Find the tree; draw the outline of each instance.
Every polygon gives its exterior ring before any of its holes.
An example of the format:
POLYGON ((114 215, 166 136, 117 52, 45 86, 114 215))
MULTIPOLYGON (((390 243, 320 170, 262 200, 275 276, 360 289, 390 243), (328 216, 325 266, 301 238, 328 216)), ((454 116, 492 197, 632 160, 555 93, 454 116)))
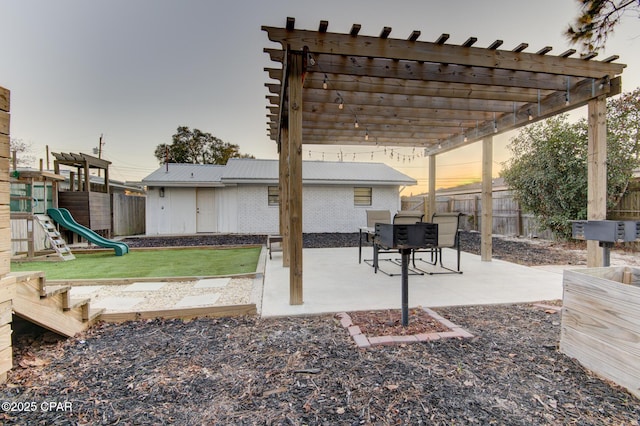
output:
POLYGON ((186 126, 180 126, 172 137, 172 144, 161 144, 156 147, 154 154, 161 164, 168 163, 216 164, 223 165, 231 158, 255 158, 247 154, 241 154, 238 145, 225 142, 213 136, 209 133, 202 132, 198 129, 191 130, 186 126))
POLYGON ((21 139, 11 138, 10 141, 10 146, 11 156, 16 155, 16 164, 19 166, 29 166, 34 162, 35 158, 31 153, 32 148, 30 143, 25 142, 21 139))
MULTIPOLYGON (((550 228, 558 237, 567 238, 571 236, 570 220, 584 220, 587 216, 587 169, 588 127, 586 119, 582 119, 575 123, 570 123, 566 114, 524 127, 510 143, 509 148, 513 155, 501 173, 524 210, 534 214, 540 222, 541 228, 550 228)), ((615 206, 626 190, 634 169, 640 166, 639 154, 640 120, 640 88, 608 101, 607 116, 607 200, 609 208, 615 206)))
POLYGON ((577 0, 581 5, 581 12, 575 20, 573 24, 566 30, 565 34, 572 43, 581 43, 585 51, 590 52, 596 52, 604 47, 608 36, 620 22, 625 14, 634 14, 640 17, 640 0, 577 0))

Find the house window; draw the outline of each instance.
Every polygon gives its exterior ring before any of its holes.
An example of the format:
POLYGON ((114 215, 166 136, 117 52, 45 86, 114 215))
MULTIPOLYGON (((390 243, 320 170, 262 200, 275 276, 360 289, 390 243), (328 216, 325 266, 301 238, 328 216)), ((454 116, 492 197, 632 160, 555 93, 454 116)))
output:
POLYGON ((354 187, 354 206, 372 206, 372 187, 354 187))
POLYGON ((271 206, 278 206, 279 204, 279 188, 276 186, 268 186, 268 205, 271 206))

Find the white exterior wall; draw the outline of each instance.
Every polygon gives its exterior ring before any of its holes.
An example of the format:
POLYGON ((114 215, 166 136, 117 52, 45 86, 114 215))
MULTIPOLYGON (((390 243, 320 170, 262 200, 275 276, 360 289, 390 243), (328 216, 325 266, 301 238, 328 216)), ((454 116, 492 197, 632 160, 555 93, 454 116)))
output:
MULTIPOLYGON (((354 206, 354 186, 310 186, 303 189, 303 232, 313 233, 330 232, 357 232, 359 227, 366 226, 366 210, 389 210, 392 216, 399 210, 401 204, 398 186, 372 187, 372 206, 354 206)), ((367 187, 366 184, 360 187, 367 187)))
POLYGON ((216 188, 216 193, 215 202, 218 218, 217 216, 218 232, 223 233, 238 233, 238 213, 239 209, 238 204, 238 188, 234 186, 230 187, 216 188))
POLYGON ((178 234, 192 234, 196 232, 196 192, 195 188, 176 188, 166 187, 164 191, 164 197, 159 197, 159 188, 155 187, 149 189, 146 199, 146 235, 178 234))
MULTIPOLYGON (((324 185, 308 185, 303 188, 303 232, 308 233, 337 232, 357 232, 358 228, 366 225, 366 210, 390 210, 392 216, 400 207, 400 198, 398 186, 372 187, 372 206, 354 206, 354 186, 324 185)), ((226 231, 242 233, 278 233, 278 206, 268 206, 267 195, 267 186, 261 185, 239 186, 237 191, 238 209, 237 231, 226 231)))
POLYGON ((274 234, 279 233, 279 206, 268 206, 268 185, 243 185, 237 187, 237 231, 234 232, 243 233, 274 234))
MULTIPOLYGON (((303 232, 308 233, 339 232, 357 232, 358 228, 366 225, 366 210, 389 210, 392 216, 400 207, 399 186, 372 186, 372 206, 354 206, 354 187, 338 185, 306 185, 303 189, 303 232)), ((279 207, 268 205, 268 185, 249 185, 233 186, 215 189, 215 206, 217 218, 218 233, 275 234, 279 233, 279 207)), ((146 235, 189 234, 196 234, 196 188, 177 188, 165 187, 165 197, 159 197, 159 187, 149 188, 146 200, 146 235)))

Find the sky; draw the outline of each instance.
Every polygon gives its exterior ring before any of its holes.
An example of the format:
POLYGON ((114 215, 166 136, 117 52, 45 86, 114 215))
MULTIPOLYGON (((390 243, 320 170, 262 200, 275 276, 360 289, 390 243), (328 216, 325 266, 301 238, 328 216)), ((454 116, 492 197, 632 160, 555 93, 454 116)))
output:
MULTIPOLYGON (((46 163, 46 148, 51 152, 78 152, 93 154, 102 136, 102 158, 111 161, 111 178, 124 181, 139 181, 161 166, 153 154, 157 144, 169 143, 178 126, 194 127, 240 147, 240 152, 267 159, 278 159, 275 143, 267 135, 266 83, 272 83, 263 68, 276 66, 262 49, 278 46, 269 42, 261 26, 284 26, 288 16, 296 18, 296 28, 316 30, 321 19, 329 21, 329 32, 348 32, 354 22, 363 26, 359 34, 377 36, 385 25, 392 27, 391 37, 406 38, 414 30, 421 30, 420 41, 435 41, 442 32, 452 35, 447 43, 460 44, 471 36, 479 38, 474 47, 485 47, 497 39, 504 40, 503 49, 511 49, 523 42, 530 44, 526 52, 534 52, 545 46, 553 46, 552 54, 559 54, 572 47, 562 33, 580 10, 577 0, 444 0, 330 0, 318 1, 167 0, 0 0, 0 86, 11 90, 11 137, 30 144, 35 168, 41 158, 46 163)), ((381 149, 303 145, 303 160, 382 161, 417 180, 419 185, 404 189, 403 196, 426 191, 428 171, 427 160, 414 154, 411 148, 397 149, 393 159, 381 149)), ((623 92, 640 87, 640 27, 637 16, 629 16, 618 26, 597 59, 619 54, 618 62, 628 64, 622 75, 623 92)), ((446 187, 481 179, 481 145, 476 143, 437 157, 437 187, 446 187)), ((509 157, 508 142, 513 133, 494 137, 494 176, 509 157)), ((579 111, 572 116, 578 118, 587 111, 579 111)))

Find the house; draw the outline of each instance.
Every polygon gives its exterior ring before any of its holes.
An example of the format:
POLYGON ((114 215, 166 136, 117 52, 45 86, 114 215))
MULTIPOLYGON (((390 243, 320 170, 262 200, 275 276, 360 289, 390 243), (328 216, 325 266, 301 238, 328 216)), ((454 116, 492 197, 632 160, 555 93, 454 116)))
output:
MULTIPOLYGON (((204 232, 261 234, 279 233, 279 222, 278 161, 261 159, 231 159, 226 165, 166 164, 142 180, 147 187, 146 210, 146 235, 171 234, 188 234, 204 232)), ((303 232, 308 233, 335 232, 355 232, 366 223, 366 210, 371 209, 396 211, 400 209, 400 187, 417 184, 416 180, 382 163, 304 161, 303 166, 303 232)))

